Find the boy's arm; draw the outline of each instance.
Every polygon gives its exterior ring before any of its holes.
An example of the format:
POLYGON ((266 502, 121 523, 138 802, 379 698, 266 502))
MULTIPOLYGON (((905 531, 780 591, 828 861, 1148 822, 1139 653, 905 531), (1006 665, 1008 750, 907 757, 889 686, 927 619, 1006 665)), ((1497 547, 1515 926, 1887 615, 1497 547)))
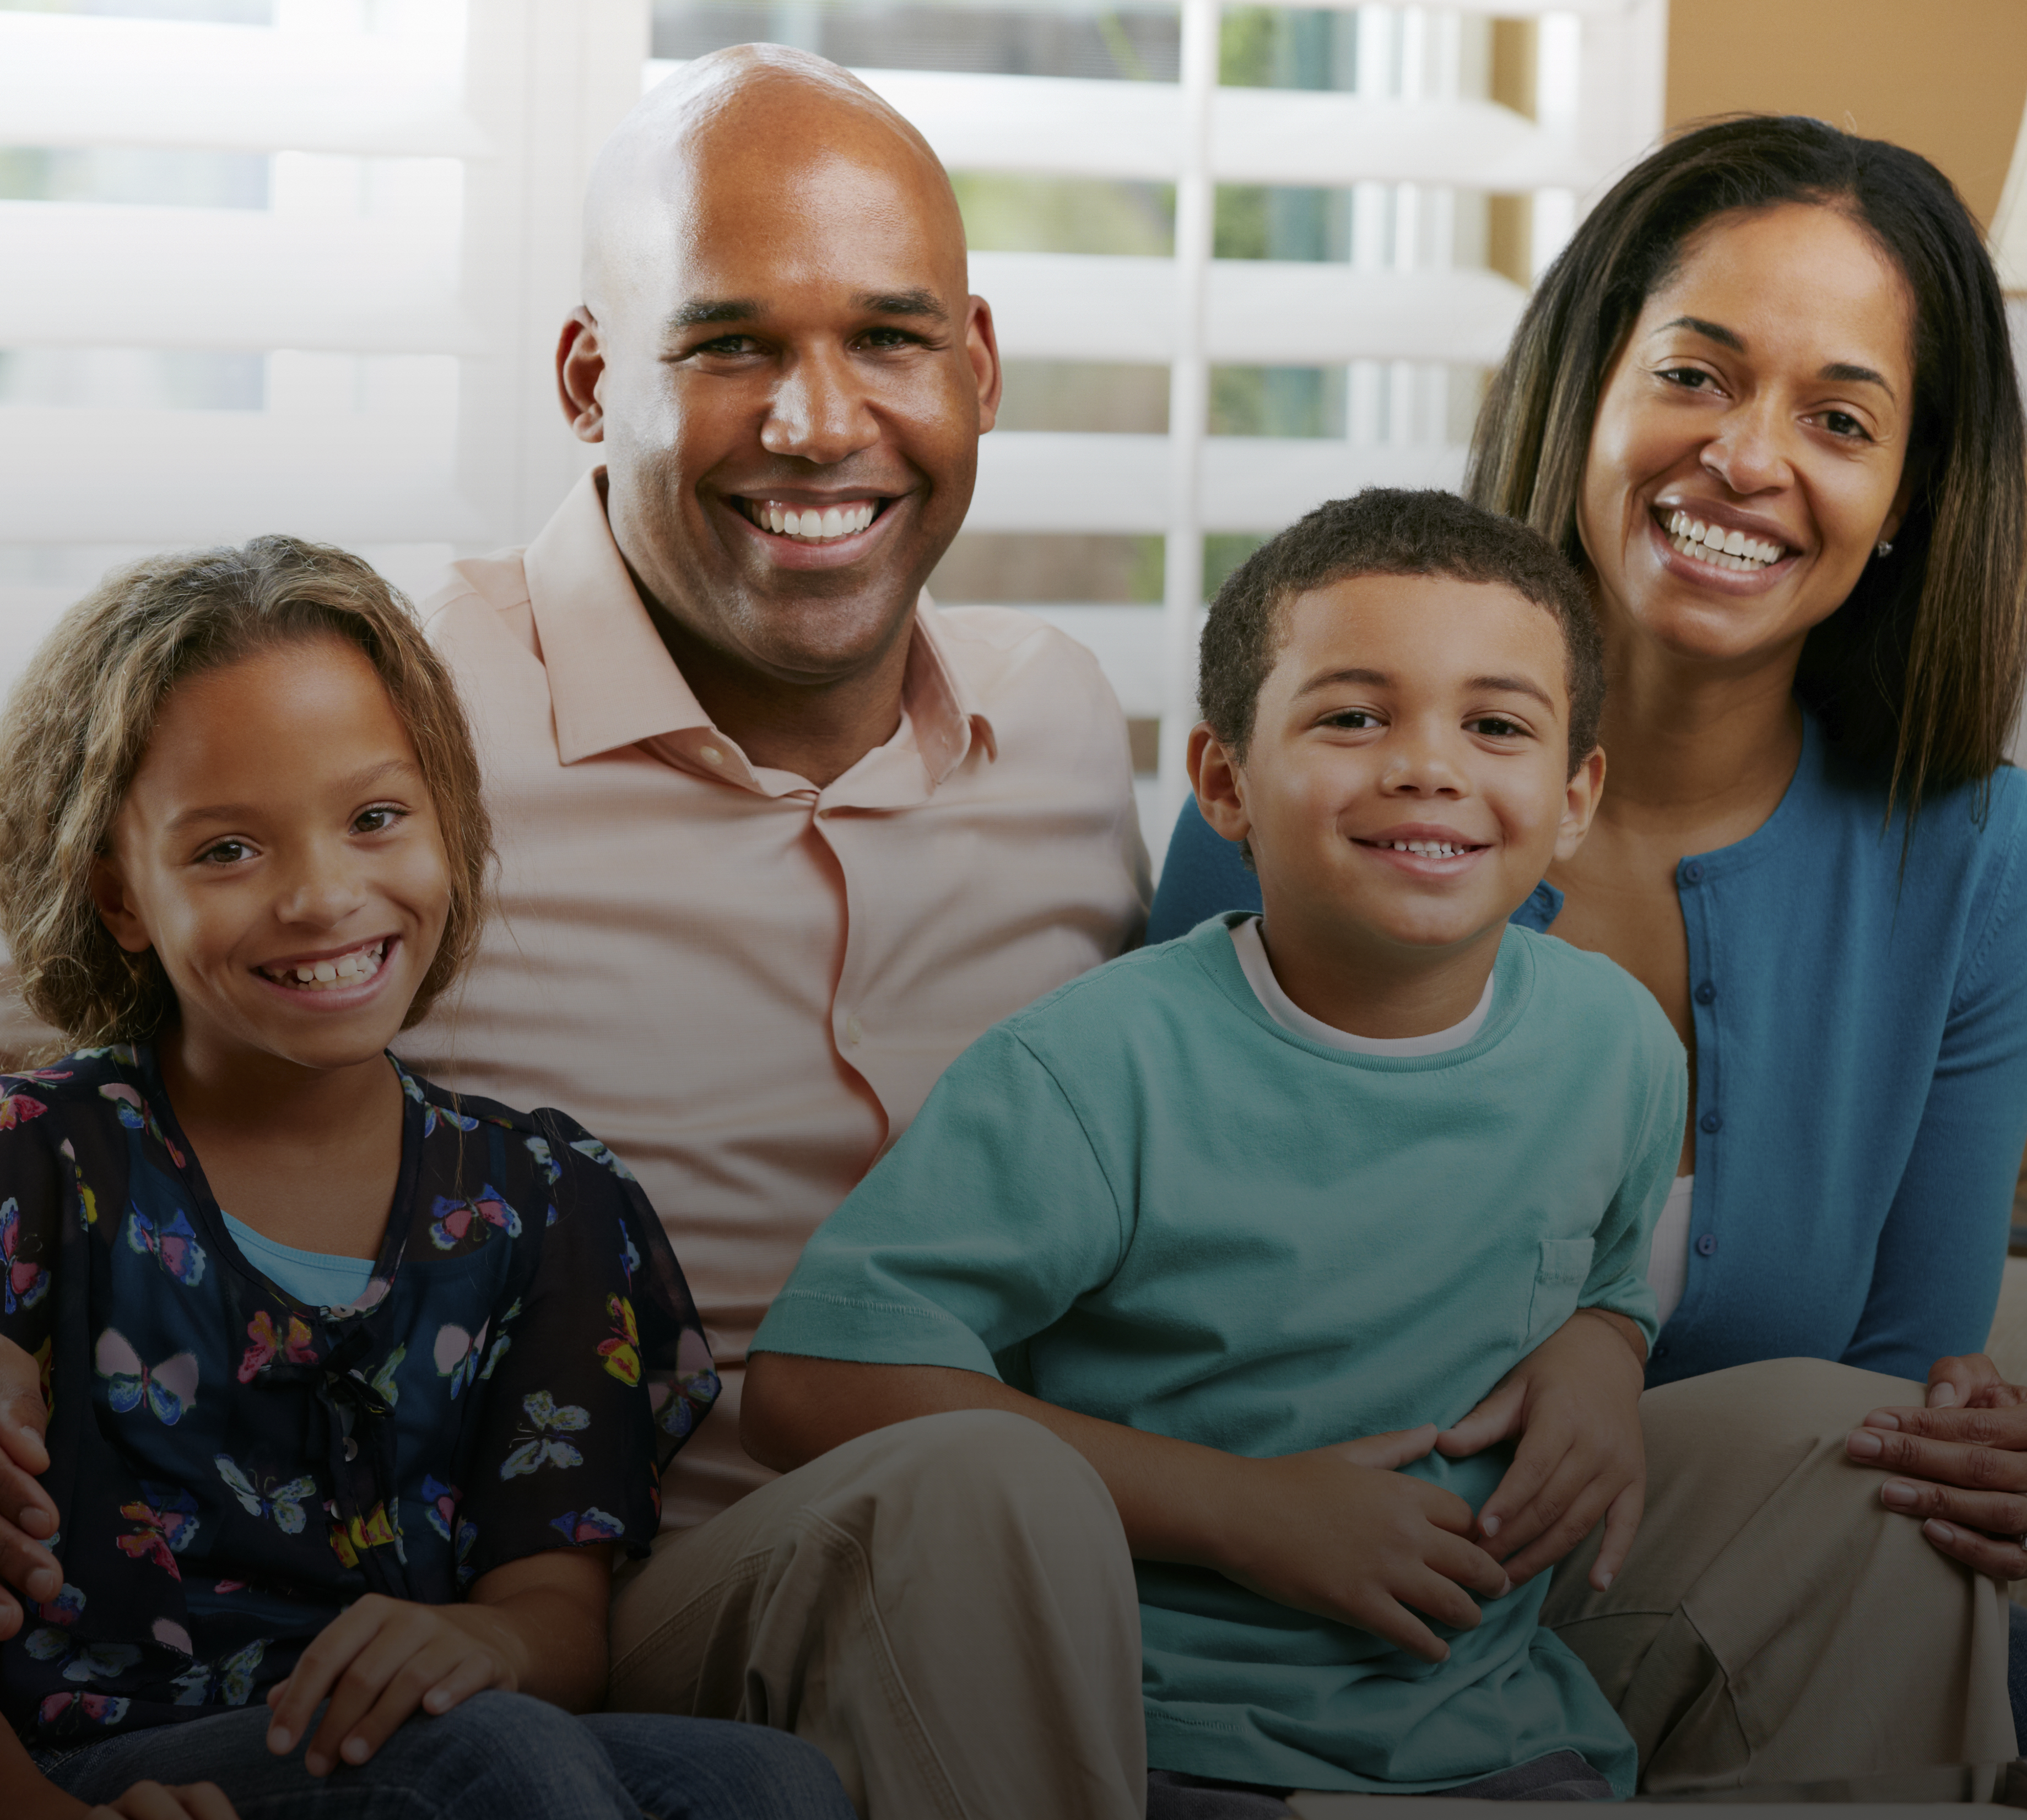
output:
POLYGON ((431 1606, 371 1594, 358 1600, 317 1635, 288 1678, 270 1689, 269 1748, 279 1755, 292 1749, 324 1700, 330 1704, 306 1751, 305 1766, 313 1777, 327 1774, 340 1763, 362 1764, 416 1711, 441 1715, 489 1687, 525 1692, 573 1711, 590 1711, 602 1700, 607 1675, 607 1618, 611 1574, 608 1546, 551 1549, 507 1563, 477 1578, 463 1605, 431 1606))
POLYGON ((1481 1621, 1470 1592, 1494 1599, 1511 1589, 1507 1573, 1469 1538, 1472 1514, 1454 1493, 1393 1470, 1428 1453, 1436 1435, 1433 1425, 1298 1454, 1257 1460, 1132 1429, 1043 1402, 980 1372, 943 1367, 864 1364, 765 1351, 750 1358, 742 1401, 741 1443, 762 1464, 788 1471, 860 1434, 924 1415, 966 1408, 1003 1408, 1039 1423, 1080 1453, 1098 1473, 1117 1506, 1131 1553, 1140 1559, 1208 1567, 1280 1604, 1359 1626, 1432 1662, 1446 1658, 1449 1649, 1409 1608, 1465 1630, 1481 1621))

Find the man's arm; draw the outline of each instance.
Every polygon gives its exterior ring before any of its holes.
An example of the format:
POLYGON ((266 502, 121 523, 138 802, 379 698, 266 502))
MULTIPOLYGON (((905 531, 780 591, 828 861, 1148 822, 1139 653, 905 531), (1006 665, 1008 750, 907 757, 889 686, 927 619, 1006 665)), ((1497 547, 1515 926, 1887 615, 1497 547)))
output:
POLYGON ((1129 1428, 1050 1405, 978 1372, 943 1367, 859 1364, 762 1351, 749 1360, 741 1413, 740 1441, 754 1459, 785 1471, 870 1431, 933 1413, 967 1408, 1002 1408, 1039 1423, 1084 1456, 1112 1493, 1132 1552, 1139 1559, 1209 1567, 1276 1602, 1358 1626, 1430 1660, 1443 1660, 1449 1650, 1407 1607, 1464 1630, 1480 1622, 1470 1590, 1493 1599, 1510 1589, 1506 1572, 1468 1538, 1472 1513, 1455 1494, 1393 1470, 1428 1453, 1436 1437, 1433 1426, 1293 1455, 1255 1460, 1129 1428))

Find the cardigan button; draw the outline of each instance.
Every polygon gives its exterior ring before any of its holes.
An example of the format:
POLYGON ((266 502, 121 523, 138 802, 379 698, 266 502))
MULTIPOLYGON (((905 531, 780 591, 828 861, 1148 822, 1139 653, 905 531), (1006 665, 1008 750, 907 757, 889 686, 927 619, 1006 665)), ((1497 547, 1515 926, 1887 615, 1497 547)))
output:
POLYGON ((1700 1257, 1708 1257, 1713 1254, 1717 1248, 1717 1239, 1714 1235, 1706 1232, 1697 1239, 1695 1247, 1697 1252, 1700 1257))
POLYGON ((1692 884, 1700 882, 1704 874, 1704 869, 1700 862, 1696 860, 1689 860, 1684 862, 1681 868, 1681 875, 1684 880, 1692 884))
POLYGON ((1695 990, 1694 996, 1697 1002, 1706 1005, 1713 1002, 1717 995, 1715 984, 1707 980, 1700 984, 1695 990))
POLYGON ((1715 1111, 1704 1113, 1699 1122, 1704 1132, 1715 1134, 1721 1129, 1722 1122, 1721 1116, 1715 1111))

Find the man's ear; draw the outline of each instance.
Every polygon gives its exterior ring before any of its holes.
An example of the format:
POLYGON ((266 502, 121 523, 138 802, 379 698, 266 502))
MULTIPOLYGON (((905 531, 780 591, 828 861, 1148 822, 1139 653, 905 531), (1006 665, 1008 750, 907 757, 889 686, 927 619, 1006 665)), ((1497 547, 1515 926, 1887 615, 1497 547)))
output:
POLYGON ((1564 812, 1558 828, 1554 858, 1564 861, 1573 856, 1581 846, 1594 816, 1601 796, 1606 766, 1604 748, 1597 745, 1586 756, 1567 782, 1564 812))
POLYGON ((1187 745, 1187 770, 1200 810, 1207 824, 1223 838, 1235 844, 1246 840, 1251 829, 1244 800, 1244 780, 1241 769, 1207 722, 1198 722, 1191 730, 1187 745))
POLYGON ((595 444, 603 440, 603 411, 597 393, 604 366, 599 327, 587 306, 580 305, 572 312, 563 327, 555 357, 559 400, 573 433, 582 441, 595 444))
POLYGON ((983 298, 973 295, 969 300, 965 333, 966 355, 976 380, 980 410, 980 434, 983 434, 994 428, 1003 386, 1003 371, 996 341, 996 333, 990 305, 983 298))
POLYGON ((116 862, 103 855, 94 860, 89 877, 89 892, 99 917, 119 946, 130 953, 144 953, 152 947, 152 940, 134 906, 126 882, 116 862))

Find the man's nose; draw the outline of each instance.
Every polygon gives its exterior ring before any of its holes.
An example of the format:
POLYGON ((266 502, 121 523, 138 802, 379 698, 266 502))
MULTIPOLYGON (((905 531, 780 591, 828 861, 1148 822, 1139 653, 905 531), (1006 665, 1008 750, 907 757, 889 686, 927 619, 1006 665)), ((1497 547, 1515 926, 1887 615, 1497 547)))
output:
POLYGON ((865 388, 848 356, 841 350, 818 350, 799 354, 788 364, 775 389, 760 438, 767 452, 824 465, 834 464, 870 445, 879 436, 878 423, 868 404, 865 388))

